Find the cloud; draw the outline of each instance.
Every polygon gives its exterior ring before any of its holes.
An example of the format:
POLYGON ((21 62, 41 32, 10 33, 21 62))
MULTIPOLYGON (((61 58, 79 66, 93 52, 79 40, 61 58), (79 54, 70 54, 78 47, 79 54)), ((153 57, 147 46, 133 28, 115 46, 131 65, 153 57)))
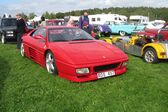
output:
POLYGON ((58 0, 60 1, 54 0, 35 0, 30 2, 29 0, 20 0, 17 2, 9 2, 5 4, 1 4, 0 7, 4 10, 0 10, 0 12, 1 14, 5 12, 15 14, 19 12, 30 13, 30 12, 34 12, 37 14, 41 14, 46 11, 53 12, 63 12, 73 10, 84 9, 93 8, 97 8, 114 7, 130 7, 128 6, 135 7, 139 6, 156 7, 168 7, 168 0, 147 0, 149 1, 141 0, 58 0))

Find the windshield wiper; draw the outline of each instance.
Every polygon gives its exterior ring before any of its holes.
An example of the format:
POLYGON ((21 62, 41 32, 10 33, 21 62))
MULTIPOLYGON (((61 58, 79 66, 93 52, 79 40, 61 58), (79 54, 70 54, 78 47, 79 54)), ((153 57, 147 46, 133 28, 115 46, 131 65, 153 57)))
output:
POLYGON ((83 39, 77 38, 79 39, 74 39, 70 41, 74 41, 85 40, 94 40, 92 39, 83 39))

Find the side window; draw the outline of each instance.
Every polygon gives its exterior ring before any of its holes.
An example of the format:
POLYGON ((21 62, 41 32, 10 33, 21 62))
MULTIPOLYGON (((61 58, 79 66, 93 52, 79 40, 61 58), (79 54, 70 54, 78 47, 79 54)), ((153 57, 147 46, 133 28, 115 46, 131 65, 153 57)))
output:
POLYGON ((35 35, 42 35, 45 39, 46 37, 46 29, 44 28, 39 28, 39 29, 35 31, 32 35, 33 38, 35 35))
POLYGON ((167 30, 168 30, 168 25, 167 25, 162 29, 167 30))
POLYGON ((92 21, 95 22, 96 20, 96 18, 92 18, 92 21))
POLYGON ((101 19, 99 18, 97 18, 97 21, 101 21, 101 19))
POLYGON ((116 18, 115 16, 115 20, 118 20, 117 16, 116 18))

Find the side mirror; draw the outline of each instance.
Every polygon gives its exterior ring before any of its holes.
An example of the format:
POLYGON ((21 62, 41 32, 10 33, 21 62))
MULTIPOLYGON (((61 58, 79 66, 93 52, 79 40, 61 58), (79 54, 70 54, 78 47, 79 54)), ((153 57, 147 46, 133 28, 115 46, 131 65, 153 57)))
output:
POLYGON ((46 41, 44 37, 41 35, 36 35, 35 34, 34 39, 42 40, 44 43, 46 41))

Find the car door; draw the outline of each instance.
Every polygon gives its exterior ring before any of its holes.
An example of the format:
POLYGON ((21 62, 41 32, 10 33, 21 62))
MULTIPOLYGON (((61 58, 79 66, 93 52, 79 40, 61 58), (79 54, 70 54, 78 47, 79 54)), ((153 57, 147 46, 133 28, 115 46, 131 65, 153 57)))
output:
POLYGON ((161 29, 159 35, 160 33, 163 37, 163 40, 168 40, 168 24, 166 25, 161 29))
POLYGON ((44 62, 44 53, 46 45, 46 29, 44 28, 40 28, 34 32, 31 36, 31 39, 29 45, 30 43, 29 48, 29 53, 31 58, 38 63, 41 64, 44 62), (36 38, 36 36, 41 36, 43 39, 36 38))

